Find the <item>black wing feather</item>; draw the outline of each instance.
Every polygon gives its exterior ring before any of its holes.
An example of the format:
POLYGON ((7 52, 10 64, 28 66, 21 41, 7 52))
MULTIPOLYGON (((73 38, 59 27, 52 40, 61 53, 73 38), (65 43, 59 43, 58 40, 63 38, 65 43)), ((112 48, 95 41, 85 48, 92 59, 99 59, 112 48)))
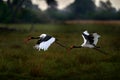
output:
POLYGON ((42 38, 39 39, 36 44, 41 44, 39 43, 47 41, 52 37, 48 35, 47 35, 46 37, 42 38))
POLYGON ((91 35, 85 35, 83 32, 82 34, 85 38, 86 39, 88 40, 90 44, 93 44, 94 40, 93 41, 94 37, 90 34, 91 35))

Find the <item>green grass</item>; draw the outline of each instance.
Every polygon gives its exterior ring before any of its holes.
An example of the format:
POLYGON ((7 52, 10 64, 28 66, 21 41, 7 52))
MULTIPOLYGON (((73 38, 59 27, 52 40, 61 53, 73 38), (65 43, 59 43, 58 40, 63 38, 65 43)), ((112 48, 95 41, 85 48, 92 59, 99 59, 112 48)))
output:
MULTIPOLYGON (((28 24, 7 24, 8 28, 16 29, 14 30, 16 31, 1 31, 0 34, 0 79, 3 80, 114 80, 119 80, 120 78, 120 41, 119 43, 120 37, 119 38, 120 31, 120 25, 111 25, 103 24, 99 25, 95 24, 79 24, 73 25, 53 24, 35 24, 33 29, 30 33, 29 31, 32 25, 28 24), (46 52, 42 51, 38 52, 37 50, 33 49, 33 45, 35 44, 36 40, 34 41, 30 41, 29 44, 24 44, 24 39, 29 35, 33 36, 37 36, 41 34, 42 33, 46 33, 52 35, 60 40, 60 42, 67 46, 70 46, 74 44, 76 45, 80 45, 83 41, 81 34, 86 28, 89 32, 96 32, 101 35, 101 37, 98 43, 102 50, 107 52, 109 54, 105 55, 92 49, 86 48, 76 49, 70 50, 72 51, 67 51, 63 48, 54 43, 46 52)), ((1 24, 0 27, 4 27, 4 24, 1 24)))

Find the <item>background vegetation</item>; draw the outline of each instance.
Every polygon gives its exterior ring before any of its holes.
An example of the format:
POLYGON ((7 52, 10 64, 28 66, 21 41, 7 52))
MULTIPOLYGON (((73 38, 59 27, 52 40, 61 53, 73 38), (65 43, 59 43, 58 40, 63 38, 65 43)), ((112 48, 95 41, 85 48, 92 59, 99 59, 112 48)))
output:
POLYGON ((120 10, 116 10, 111 4, 110 0, 108 0, 105 2, 100 1, 100 6, 98 7, 94 4, 94 0, 75 0, 75 2, 68 6, 63 10, 59 10, 58 7, 57 0, 45 0, 49 7, 46 11, 41 11, 37 5, 33 5, 31 0, 6 0, 6 3, 4 0, 0 0, 0 80, 120 80, 120 41, 119 43, 120 37, 119 38, 120 30, 120 22, 114 20, 120 20, 120 10), (36 42, 36 40, 31 41, 27 44, 24 43, 24 39, 28 36, 38 36, 43 33, 51 35, 59 39, 60 42, 68 47, 74 44, 77 45, 81 45, 83 41, 81 34, 86 28, 90 32, 96 32, 101 35, 101 37, 98 43, 102 50, 108 54, 103 54, 93 49, 85 48, 78 49, 74 49, 70 51, 66 50, 58 45, 54 43, 47 51, 38 51, 32 48, 36 42), (46 22, 48 24, 42 24, 46 22), (107 22, 104 20, 109 20, 107 22))
POLYGON ((4 24, 1 24, 0 27, 1 27, 0 40, 0 79, 3 80, 107 80, 119 80, 120 78, 120 48, 120 44, 119 40, 120 40, 119 34, 120 30, 120 25, 118 24, 88 24, 63 24, 34 24, 34 27, 31 32, 31 25, 29 24, 10 24, 6 25, 8 26, 7 30, 3 28, 4 24), (46 33, 51 35, 59 39, 61 43, 67 46, 70 46, 74 44, 76 45, 80 45, 83 41, 81 34, 86 28, 89 32, 96 32, 101 35, 101 37, 98 43, 98 45, 102 48, 100 49, 108 53, 105 55, 97 51, 88 48, 74 49, 70 51, 66 51, 65 49, 54 43, 46 52, 42 51, 38 52, 37 50, 33 49, 33 47, 36 42, 36 40, 31 41, 27 44, 24 43, 24 39, 29 35, 34 36, 38 36, 42 33, 46 33))
POLYGON ((45 0, 49 7, 47 10, 43 11, 41 11, 38 7, 38 5, 33 5, 31 0, 6 0, 6 2, 2 0, 0 0, 0 23, 49 23, 63 22, 67 20, 120 20, 120 10, 116 10, 112 5, 112 3, 108 0, 106 2, 100 1, 100 6, 98 7, 95 5, 94 0, 75 0, 75 2, 71 4, 64 9, 62 10, 60 10, 56 7, 58 6, 57 1, 58 0, 45 0))

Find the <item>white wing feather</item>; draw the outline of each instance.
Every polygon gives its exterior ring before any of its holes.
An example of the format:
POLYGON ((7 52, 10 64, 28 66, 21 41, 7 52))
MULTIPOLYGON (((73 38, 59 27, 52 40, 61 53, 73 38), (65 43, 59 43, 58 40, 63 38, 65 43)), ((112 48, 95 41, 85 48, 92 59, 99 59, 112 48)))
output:
POLYGON ((80 46, 84 46, 87 42, 87 41, 83 35, 82 36, 84 41, 82 45, 80 46))
POLYGON ((44 51, 48 50, 48 49, 53 42, 55 42, 55 38, 53 37, 47 41, 43 42, 42 42, 38 45, 33 46, 40 51, 40 50, 44 50, 44 51))
MULTIPOLYGON (((89 43, 85 38, 82 34, 82 36, 84 41, 82 45, 80 46, 85 47, 94 48, 94 46, 89 43)), ((93 33, 94 40, 95 41, 92 43, 96 45, 98 41, 98 38, 101 36, 96 33, 93 33)), ((85 35, 89 35, 89 34, 87 30, 83 32, 85 35)))
POLYGON ((92 43, 96 45, 98 41, 98 38, 101 36, 96 33, 93 33, 94 41, 94 42, 92 43))
POLYGON ((85 35, 89 35, 88 31, 87 30, 83 32, 85 35))
POLYGON ((93 48, 94 46, 89 43, 85 38, 82 34, 82 36, 84 41, 82 45, 80 46, 85 47, 93 48))

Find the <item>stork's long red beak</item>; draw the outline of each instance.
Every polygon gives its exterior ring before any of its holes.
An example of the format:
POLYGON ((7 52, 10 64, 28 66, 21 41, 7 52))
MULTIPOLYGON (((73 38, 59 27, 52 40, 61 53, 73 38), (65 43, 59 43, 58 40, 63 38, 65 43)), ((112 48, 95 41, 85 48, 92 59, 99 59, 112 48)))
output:
POLYGON ((28 37, 24 39, 24 43, 28 44, 27 43, 31 40, 31 37, 29 35, 28 37))
POLYGON ((73 49, 73 45, 69 47, 68 50, 69 51, 71 51, 73 49))

